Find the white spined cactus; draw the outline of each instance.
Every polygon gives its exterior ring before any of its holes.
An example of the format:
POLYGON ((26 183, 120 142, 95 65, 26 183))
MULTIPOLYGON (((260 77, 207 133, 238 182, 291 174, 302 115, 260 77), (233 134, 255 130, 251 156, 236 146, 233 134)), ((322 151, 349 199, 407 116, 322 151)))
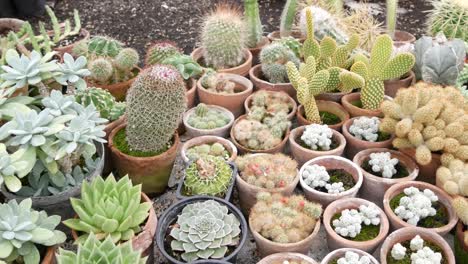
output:
POLYGON ((359 210, 359 211, 361 215, 362 222, 366 225, 379 225, 380 223, 380 210, 374 205, 370 204, 369 206, 364 205, 360 205, 359 210))
POLYGON ((299 23, 300 29, 303 35, 306 35, 307 31, 306 11, 310 9, 312 13, 315 37, 319 40, 322 40, 325 36, 329 36, 336 40, 338 44, 344 44, 348 42, 349 38, 346 32, 342 29, 342 25, 338 21, 333 15, 324 9, 317 6, 312 5, 303 9, 300 14, 300 19, 299 23))
POLYGON ((312 164, 305 167, 303 173, 302 171, 302 176, 305 183, 312 188, 325 187, 330 178, 330 177, 325 167, 316 164, 312 164))
POLYGON ((432 203, 438 201, 438 197, 430 189, 426 189, 422 192, 418 189, 414 187, 410 187, 403 190, 404 191, 405 196, 400 199, 399 206, 394 209, 396 215, 400 218, 404 220, 408 223, 412 225, 416 226, 420 220, 425 218, 429 216, 434 216, 436 213, 436 209, 432 207, 432 203))
POLYGON ((411 254, 411 262, 415 264, 440 264, 442 260, 442 254, 438 252, 434 252, 431 248, 427 247, 424 247, 416 252, 411 254))
POLYGON ((423 248, 424 244, 424 240, 418 235, 416 235, 410 242, 410 247, 412 251, 417 251, 423 248))
POLYGON ((338 194, 345 191, 345 190, 344 186, 342 182, 337 182, 333 183, 329 183, 325 185, 325 189, 326 188, 328 193, 331 194, 338 194))
POLYGON ((381 152, 377 153, 374 153, 370 154, 370 156, 369 165, 372 166, 372 171, 375 172, 380 172, 383 178, 392 178, 397 172, 396 168, 395 167, 399 162, 399 160, 395 158, 391 158, 391 156, 390 152, 381 152))
POLYGON ((326 125, 313 124, 306 126, 304 131, 300 139, 309 147, 313 150, 320 150, 324 151, 329 150, 332 142, 333 131, 326 125))
POLYGON ((350 209, 346 209, 341 212, 341 215, 339 219, 335 219, 332 223, 334 227, 335 232, 344 237, 349 237, 353 238, 357 236, 361 231, 362 226, 361 225, 362 221, 360 213, 356 210, 354 209, 348 210, 350 209))
POLYGON ((356 253, 351 251, 347 251, 345 254, 345 256, 338 259, 337 262, 339 264, 369 264, 371 263, 371 259, 367 256, 360 256, 360 255, 356 253))
POLYGON ((368 117, 362 116, 364 117, 358 117, 360 118, 354 120, 352 125, 349 128, 349 132, 357 138, 359 139, 368 141, 373 142, 377 141, 378 137, 378 133, 379 129, 380 121, 377 117, 368 117))
POLYGON ((405 257, 407 248, 403 247, 399 242, 392 247, 391 254, 392 258, 396 260, 401 260, 405 257))

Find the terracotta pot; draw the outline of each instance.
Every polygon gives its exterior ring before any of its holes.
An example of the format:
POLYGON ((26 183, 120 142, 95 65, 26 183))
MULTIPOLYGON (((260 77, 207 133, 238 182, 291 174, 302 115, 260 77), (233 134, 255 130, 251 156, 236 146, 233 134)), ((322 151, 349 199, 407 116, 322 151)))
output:
MULTIPOLYGON (((294 117, 296 113, 297 109, 297 104, 295 100, 291 97, 288 95, 287 95, 289 100, 291 103, 293 107, 291 111, 287 116, 288 120, 290 120, 291 121, 294 117)), ((247 114, 248 113, 250 112, 250 108, 252 105, 252 101, 254 96, 258 91, 248 97, 247 98, 244 103, 244 107, 247 114)), ((266 91, 270 94, 279 93, 284 93, 285 95, 285 92, 281 91, 266 91)))
MULTIPOLYGON (((134 250, 141 251, 143 256, 148 256, 153 250, 153 242, 154 236, 156 232, 157 222, 157 216, 152 205, 150 208, 148 217, 145 224, 142 228, 141 232, 131 239, 132 246, 134 250)), ((142 191, 141 196, 141 202, 148 202, 152 204, 152 200, 144 193, 142 191)), ((78 239, 78 235, 76 231, 72 229, 72 236, 75 241, 78 239)))
POLYGON ((297 97, 295 88, 293 87, 291 83, 271 83, 265 80, 265 76, 264 78, 261 68, 261 65, 256 65, 250 69, 249 74, 250 79, 253 83, 256 89, 257 90, 280 91, 285 92, 290 96, 296 101, 297 101, 297 97))
MULTIPOLYGON (((239 195, 239 203, 243 213, 247 215, 252 207, 256 202, 256 197, 259 192, 263 192, 267 191, 271 193, 280 193, 285 196, 290 196, 294 191, 299 181, 299 172, 296 176, 292 182, 283 188, 269 189, 262 188, 249 184, 241 178, 241 170, 236 177, 236 185, 239 195)), ((269 154, 258 153, 260 154, 253 154, 254 155, 271 155, 269 154)))
POLYGON ((249 224, 250 230, 255 240, 258 251, 260 256, 264 257, 276 253, 285 252, 295 252, 305 254, 307 254, 320 228, 320 220, 318 219, 314 228, 313 232, 307 237, 299 242, 282 244, 280 243, 274 242, 270 240, 265 238, 259 233, 252 229, 251 218, 249 218, 249 224))
MULTIPOLYGON (((111 153, 108 143, 104 143, 105 159, 103 171, 103 176, 107 176, 108 175, 112 172, 113 168, 112 162, 111 153)), ((121 124, 125 122, 125 116, 121 116, 120 118, 110 123, 108 123, 104 129, 104 131, 106 134, 105 139, 108 141, 109 136, 113 129, 114 129, 121 124)))
POLYGON ((406 88, 410 87, 412 85, 416 82, 416 78, 414 72, 410 71, 408 75, 408 76, 398 79, 394 80, 390 80, 384 81, 385 93, 385 95, 389 96, 393 98, 395 97, 399 89, 406 88))
POLYGON ((464 225, 460 219, 457 224, 454 239, 454 248, 455 256, 457 263, 467 263, 468 259, 468 246, 464 241, 464 225))
POLYGON ((316 100, 331 101, 336 102, 341 104, 341 100, 344 95, 349 94, 349 91, 348 93, 340 92, 331 93, 325 92, 327 93, 323 93, 316 96, 315 97, 316 100))
POLYGON ((55 264, 57 263, 55 255, 56 251, 56 247, 54 246, 50 247, 48 247, 46 253, 41 262, 41 264, 55 264))
MULTIPOLYGON (((292 31, 290 36, 297 39, 302 43, 306 40, 306 37, 302 35, 303 34, 299 31, 292 31)), ((268 34, 268 38, 272 41, 281 39, 280 32, 281 31, 274 31, 268 34)))
MULTIPOLYGON (((237 74, 243 76, 247 76, 251 67, 252 67, 252 58, 253 60, 252 54, 248 49, 244 49, 244 60, 242 64, 238 66, 230 68, 224 69, 216 69, 217 72, 222 73, 226 73, 237 74)), ((203 64, 200 60, 202 60, 203 56, 203 48, 199 47, 200 48, 197 48, 191 53, 191 57, 197 62, 203 64)))
POLYGON ((127 90, 129 89, 141 70, 141 69, 137 67, 137 74, 133 78, 126 81, 112 84, 99 84, 92 82, 93 81, 89 79, 85 79, 89 87, 97 87, 108 90, 116 99, 118 101, 124 101, 126 97, 127 90))
POLYGON ((356 248, 372 254, 385 238, 389 231, 389 221, 384 211, 371 202, 358 198, 350 198, 344 199, 337 200, 328 205, 325 210, 323 216, 323 221, 327 236, 328 249, 333 250, 340 248, 356 248), (364 205, 368 206, 373 205, 380 210, 380 230, 378 235, 374 239, 366 241, 355 241, 349 240, 337 234, 331 224, 331 218, 346 209, 358 209, 360 205, 364 205))
POLYGON ((336 130, 332 130, 333 133, 332 138, 339 145, 335 148, 327 151, 314 150, 301 146, 297 141, 302 135, 305 129, 305 126, 301 126, 294 129, 290 132, 289 139, 290 150, 292 155, 297 162, 300 166, 308 161, 317 157, 324 156, 342 156, 343 153, 346 146, 346 141, 343 135, 336 130))
POLYGON ((9 31, 19 31, 25 22, 25 21, 19 19, 11 18, 0 18, 0 34, 4 34, 7 35, 9 31))
POLYGON ((169 178, 171 174, 173 165, 176 159, 178 147, 180 143, 179 137, 177 133, 174 134, 172 146, 165 152, 159 155, 150 157, 134 157, 121 152, 114 144, 113 140, 117 132, 126 127, 125 122, 114 129, 109 136, 109 146, 111 150, 113 164, 118 174, 122 176, 128 174, 134 184, 142 184, 142 191, 148 194, 162 193, 167 187, 169 178))
POLYGON ((351 117, 368 116, 375 116, 377 117, 382 116, 382 112, 379 110, 371 110, 360 108, 352 104, 352 102, 355 102, 360 100, 360 93, 349 93, 351 94, 344 95, 341 100, 342 106, 347 110, 351 117))
POLYGON ((244 77, 236 74, 220 73, 222 74, 218 74, 219 78, 226 79, 236 84, 234 89, 236 93, 232 94, 222 94, 209 91, 203 87, 200 79, 197 83, 197 89, 200 102, 209 105, 216 105, 221 106, 227 109, 233 113, 236 118, 244 113, 243 105, 246 99, 252 94, 253 90, 253 85, 251 81, 244 77))
POLYGON ((398 45, 396 46, 406 43, 413 43, 416 41, 416 37, 412 34, 408 32, 405 31, 395 30, 393 38, 392 38, 394 42, 394 45, 398 45))
POLYGON ((362 150, 372 148, 391 148, 393 139, 394 139, 394 134, 388 139, 384 141, 376 142, 372 142, 358 139, 349 132, 349 128, 353 123, 355 119, 358 119, 358 116, 350 119, 344 123, 342 129, 342 133, 346 139, 347 143, 347 147, 345 152, 345 156, 349 159, 353 159, 356 154, 362 150))
POLYGON ((186 81, 187 91, 186 90, 187 105, 187 109, 193 108, 195 105, 197 97, 197 91, 196 93, 197 87, 197 82, 195 79, 191 78, 190 79, 186 81))
POLYGON ((360 191, 360 197, 370 201, 378 205, 379 207, 383 208, 383 197, 385 192, 392 186, 397 183, 415 180, 419 173, 419 169, 416 163, 408 156, 400 152, 394 150, 383 148, 369 148, 361 151, 354 156, 353 162, 360 167, 364 177, 364 181, 360 191), (363 163, 371 157, 369 155, 376 152, 390 152, 391 158, 397 158, 408 171, 409 175, 407 177, 391 179, 393 178, 386 178, 375 175, 366 171, 362 167, 363 163))
POLYGON ((284 151, 289 135, 290 131, 289 127, 285 133, 283 140, 276 146, 272 148, 264 150, 255 150, 249 149, 245 147, 238 142, 237 141, 234 136, 234 129, 237 123, 241 120, 246 118, 247 116, 246 115, 242 115, 235 120, 231 128, 230 134, 231 140, 237 148, 239 153, 241 154, 250 153, 279 153, 284 151))
MULTIPOLYGON (((333 114, 340 118, 341 122, 332 125, 328 125, 330 128, 341 132, 342 126, 347 120, 349 120, 350 116, 346 110, 339 104, 331 101, 327 101, 317 100, 316 102, 319 112, 322 111, 328 112, 333 114)), ((299 125, 302 126, 311 124, 313 123, 306 119, 305 115, 305 111, 303 105, 300 105, 296 114, 297 120, 299 125)))
POLYGON ((10 96, 10 98, 20 96, 28 96, 29 94, 29 85, 27 85, 21 88, 16 89, 14 93, 10 96))
POLYGON ((305 195, 308 200, 313 201, 319 202, 324 208, 334 201, 339 199, 356 197, 357 194, 363 183, 363 176, 358 166, 357 166, 349 160, 342 157, 336 156, 322 156, 313 159, 305 163, 301 168, 299 173, 300 183, 305 195), (307 185, 304 181, 302 175, 306 167, 313 164, 319 165, 324 167, 328 170, 337 169, 341 169, 352 175, 355 183, 353 187, 345 191, 338 194, 331 194, 319 191, 307 185))
POLYGON ((264 36, 262 38, 255 48, 249 48, 249 50, 252 54, 253 57, 252 62, 253 65, 256 65, 260 63, 259 59, 259 55, 262 49, 270 43, 270 39, 268 37, 264 36))
POLYGON ((421 190, 428 189, 434 192, 434 194, 438 196, 440 203, 446 208, 448 215, 449 219, 448 224, 438 228, 430 228, 416 227, 419 229, 427 230, 433 234, 436 233, 442 236, 446 235, 456 224, 458 220, 457 216, 451 204, 451 197, 442 190, 435 186, 424 182, 416 181, 407 181, 398 183, 392 186, 385 192, 383 201, 384 209, 390 221, 391 226, 393 230, 399 229, 405 227, 414 227, 414 226, 399 218, 393 211, 390 206, 390 201, 396 196, 402 193, 405 188, 411 187, 415 187, 421 190))
MULTIPOLYGON (((430 163, 426 165, 424 165, 418 164, 419 168, 419 174, 417 178, 418 181, 426 182, 431 184, 435 184, 436 182, 436 173, 437 169, 441 166, 441 156, 440 154, 432 153, 432 159, 430 163)), ((409 149, 399 149, 399 151, 409 156, 415 161, 416 161, 415 156, 415 150, 416 149, 413 148, 409 149)))
POLYGON ((394 245, 398 243, 402 243, 412 239, 418 234, 424 241, 428 241, 438 246, 442 249, 442 253, 443 257, 446 261, 445 263, 451 264, 455 264, 455 258, 450 245, 446 242, 444 238, 437 234, 428 230, 412 227, 406 227, 395 231, 390 234, 384 241, 380 250, 380 264, 387 264, 387 257, 390 253, 394 245))
POLYGON ((187 156, 186 154, 187 150, 195 146, 201 145, 204 144, 208 144, 219 143, 223 145, 230 154, 230 158, 226 161, 230 161, 232 162, 236 159, 237 155, 237 149, 233 144, 232 142, 224 138, 216 136, 199 136, 201 137, 196 137, 191 139, 187 141, 182 145, 180 153, 183 160, 188 164, 190 161, 187 156))
POLYGON ((183 116, 183 123, 186 129, 186 133, 190 138, 209 135, 222 137, 226 137, 229 135, 229 131, 234 122, 235 118, 233 114, 227 109, 223 107, 215 105, 208 105, 209 108, 215 109, 219 111, 224 113, 230 119, 229 123, 221 127, 216 128, 212 129, 199 129, 192 126, 188 124, 188 120, 191 115, 196 111, 196 107, 193 108, 185 112, 183 116))
POLYGON ((334 261, 340 258, 345 256, 346 252, 352 252, 357 254, 361 257, 366 256, 370 258, 371 264, 379 264, 379 262, 370 254, 366 252, 359 249, 353 248, 339 248, 329 253, 325 256, 321 262, 321 264, 330 264, 334 261))
MULTIPOLYGON (((83 28, 82 28, 79 33, 79 34, 81 38, 77 41, 69 45, 65 46, 55 47, 54 50, 55 51, 62 55, 66 53, 67 53, 71 54, 74 47, 81 42, 89 40, 90 36, 90 32, 83 28)), ((53 36, 54 34, 53 30, 47 33, 53 36)))
POLYGON ((260 260, 257 264, 274 264, 283 263, 283 261, 290 260, 297 261, 302 264, 319 264, 315 260, 305 255, 298 253, 286 252, 282 252, 284 253, 276 253, 268 256, 260 260))

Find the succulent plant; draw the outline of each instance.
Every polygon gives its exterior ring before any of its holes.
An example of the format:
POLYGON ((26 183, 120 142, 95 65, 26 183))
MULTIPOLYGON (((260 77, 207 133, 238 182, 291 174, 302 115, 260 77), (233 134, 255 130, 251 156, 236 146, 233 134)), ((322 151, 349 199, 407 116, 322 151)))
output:
POLYGON ((89 54, 91 58, 98 57, 110 57, 112 58, 117 56, 122 49, 124 44, 120 42, 115 39, 109 37, 101 36, 93 36, 89 41, 87 47, 87 51, 89 54))
POLYGON ((189 125, 198 129, 213 129, 223 127, 227 125, 231 120, 231 118, 220 110, 206 105, 200 102, 196 107, 194 112, 188 118, 187 122, 189 125))
POLYGON ((171 65, 178 69, 184 79, 187 80, 190 78, 199 76, 203 71, 202 67, 196 62, 195 62, 191 56, 182 54, 176 54, 164 60, 163 60, 161 64, 166 64, 171 65))
POLYGON ((389 34, 393 39, 394 37, 394 36, 396 28, 397 14, 398 4, 398 0, 386 0, 386 22, 387 30, 389 34))
POLYGON ((391 153, 389 152, 376 152, 370 154, 370 158, 368 162, 371 167, 373 172, 381 173, 382 177, 387 178, 391 178, 397 173, 397 169, 395 167, 399 162, 400 161, 396 158, 391 158, 391 153))
POLYGON ((235 162, 239 170, 239 174, 243 180, 252 185, 270 190, 278 188, 282 188, 292 183, 297 175, 297 162, 293 160, 289 157, 283 154, 277 153, 279 154, 270 154, 253 156, 248 154, 237 158, 235 162))
MULTIPOLYGON (((452 206, 455 211, 455 212, 463 224, 466 226, 468 225, 468 198, 459 196, 456 196, 452 201, 452 206)), ((468 230, 463 231, 463 240, 466 245, 468 242, 468 230)))
POLYGON ((351 126, 349 127, 349 131, 352 135, 361 140, 364 140, 372 142, 376 142, 378 138, 378 136, 380 121, 377 117, 369 117, 363 116, 354 120, 351 126))
POLYGON ((301 140, 312 150, 320 150, 325 151, 330 150, 330 145, 331 147, 332 141, 333 131, 326 125, 311 124, 305 127, 304 131, 301 136, 301 140))
POLYGON ((79 237, 78 242, 84 242, 90 233, 94 233, 100 241, 109 235, 115 243, 132 239, 141 229, 140 225, 148 218, 149 212, 152 204, 148 202, 140 203, 141 199, 141 185, 133 186, 130 179, 126 176, 117 181, 111 173, 105 180, 99 176, 94 179, 89 183, 84 181, 81 188, 81 199, 75 198, 70 198, 70 203, 77 214, 79 218, 65 220, 63 223, 74 230, 85 233, 79 237))
POLYGON ((266 192, 261 192, 257 194, 257 202, 251 210, 250 215, 251 229, 257 232, 265 238, 275 242, 283 244, 299 242, 311 235, 323 210, 320 205, 306 200, 303 196, 295 195, 288 197, 283 196, 277 193, 273 194, 266 192))
POLYGON ((468 41, 468 6, 465 0, 444 0, 436 1, 432 0, 434 1, 430 1, 434 9, 429 12, 429 16, 427 22, 428 30, 430 34, 435 35, 440 32, 443 32, 447 37, 452 38, 459 38, 466 42, 468 41))
POLYGON ((408 187, 403 190, 404 196, 400 199, 399 204, 394 210, 395 214, 401 219, 402 219, 411 225, 417 226, 418 222, 426 217, 435 216, 438 211, 433 207, 433 203, 438 201, 438 197, 433 191, 429 189, 425 189, 422 191, 417 188, 413 187, 408 187))
POLYGON ((292 62, 297 67, 299 67, 300 62, 299 58, 296 57, 295 53, 286 46, 278 42, 274 42, 261 49, 260 56, 260 60, 262 71, 268 81, 272 83, 289 83, 287 72, 285 66, 287 62, 292 62))
POLYGON ((223 78, 215 71, 211 69, 210 69, 205 72, 201 78, 201 83, 203 87, 209 91, 217 93, 226 94, 233 94, 237 91, 235 91, 236 84, 232 81, 228 80, 227 78, 223 78))
POLYGON ((455 195, 468 196, 468 163, 464 163, 460 160, 454 159, 449 162, 448 164, 444 164, 436 170, 436 175, 437 179, 441 184, 441 185, 446 192, 451 195, 455 195))
POLYGON ((10 200, 8 203, 0 204, 0 219, 2 220, 0 224, 0 261, 5 263, 16 263, 15 260, 22 260, 26 264, 40 264, 40 254, 37 246, 51 246, 65 242, 66 236, 64 233, 55 229, 60 222, 60 216, 48 216, 45 211, 36 211, 31 208, 32 202, 30 198, 22 200, 18 205, 17 200, 10 200))
POLYGON ((73 84, 77 89, 86 89, 86 83, 83 78, 91 74, 89 70, 85 68, 87 63, 86 58, 82 56, 78 57, 75 61, 71 54, 65 53, 63 57, 64 62, 58 65, 60 74, 54 78, 59 83, 66 86, 69 84, 73 84))
POLYGON ((280 36, 282 37, 286 37, 290 36, 295 19, 298 5, 298 1, 296 0, 287 0, 285 3, 280 19, 280 36))
POLYGON ((93 87, 89 87, 89 88, 82 90, 77 91, 75 98, 77 102, 85 106, 85 107, 91 104, 95 106, 98 111, 100 112, 100 116, 111 121, 117 120, 120 117, 125 113, 126 103, 124 102, 117 102, 112 94, 106 90, 99 88, 93 87))
POLYGON ((290 98, 286 93, 282 92, 270 92, 262 90, 256 92, 252 97, 252 104, 250 108, 250 113, 253 115, 263 115, 266 113, 270 115, 275 115, 279 113, 289 114, 293 108, 293 104, 290 98))
POLYGON ((89 63, 88 67, 91 73, 89 78, 94 82, 98 84, 110 84, 117 83, 128 80, 136 76, 134 71, 139 61, 139 55, 137 51, 131 48, 125 48, 121 47, 118 52, 115 56, 90 56, 91 60, 89 63))
POLYGON ((154 43, 150 45, 146 53, 145 61, 145 65, 153 65, 160 64, 165 60, 175 55, 181 55, 181 52, 175 43, 168 41, 160 41, 154 43))
POLYGON ((222 159, 227 160, 230 158, 230 154, 226 148, 221 144, 221 143, 218 142, 211 144, 203 144, 192 147, 188 149, 186 154, 189 160, 194 161, 206 155, 218 157, 224 158, 222 159))
POLYGON ((368 8, 357 8, 359 9, 352 10, 352 12, 342 18, 342 22, 346 28, 349 36, 355 34, 359 37, 360 42, 358 48, 362 49, 366 52, 370 52, 377 37, 382 34, 385 30, 382 23, 376 18, 368 8))
POLYGON ((287 47, 292 51, 293 51, 297 58, 301 58, 302 56, 302 44, 299 40, 294 38, 295 37, 282 37, 282 38, 274 40, 273 43, 279 43, 287 47))
POLYGON ((186 191, 191 195, 207 195, 220 197, 226 194, 231 182, 232 176, 232 170, 229 164, 221 157, 206 155, 204 155, 191 163, 185 170, 185 175, 184 186, 186 191))
POLYGON ((257 47, 263 36, 263 28, 260 17, 259 10, 258 0, 245 0, 244 3, 244 18, 246 21, 247 31, 248 29, 247 35, 246 44, 249 48, 253 48, 257 47))
POLYGON ((307 25, 310 22, 307 22, 307 12, 311 12, 313 15, 314 33, 318 40, 322 40, 326 36, 333 38, 336 42, 340 44, 344 44, 349 41, 349 37, 346 32, 345 27, 341 22, 339 18, 322 8, 317 6, 309 6, 301 10, 300 15, 300 20, 299 25, 302 33, 304 36, 308 32, 307 25))
POLYGON ((455 86, 457 87, 464 96, 465 97, 465 101, 468 101, 468 63, 465 63, 465 65, 463 71, 459 73, 455 86))
POLYGON ((114 264, 142 264, 146 263, 146 257, 142 257, 140 252, 134 250, 130 242, 119 244, 115 244, 110 236, 103 241, 100 241, 94 234, 90 234, 84 242, 78 245, 78 249, 76 253, 72 251, 65 250, 60 247, 59 252, 56 256, 58 264, 68 264, 91 263, 114 264))
POLYGON ((32 105, 36 100, 35 98, 26 96, 20 96, 10 97, 15 91, 15 89, 10 89, 6 88, 4 89, 0 89, 0 120, 10 120, 18 113, 25 113, 31 111, 30 105, 32 105))
POLYGON ((241 233, 240 222, 234 214, 230 213, 227 207, 214 200, 207 200, 202 202, 198 202, 186 205, 178 216, 176 224, 170 231, 170 235, 173 239, 171 242, 171 249, 175 252, 184 252, 180 255, 184 261, 191 262, 200 259, 220 259, 224 257, 228 251, 228 247, 234 247, 238 245, 241 233))

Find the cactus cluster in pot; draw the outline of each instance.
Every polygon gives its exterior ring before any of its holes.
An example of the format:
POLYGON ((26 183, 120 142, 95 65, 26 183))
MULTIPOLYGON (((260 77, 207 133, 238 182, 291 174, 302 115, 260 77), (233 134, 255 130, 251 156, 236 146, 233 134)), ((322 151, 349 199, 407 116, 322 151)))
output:
POLYGON ((87 89, 79 90, 75 93, 75 98, 77 102, 85 106, 87 106, 91 104, 95 106, 97 110, 100 114, 100 116, 110 121, 114 121, 118 119, 125 113, 126 103, 124 102, 117 102, 115 98, 111 93, 106 90, 100 88, 94 87, 88 87, 87 89))
POLYGON ((201 103, 196 107, 194 112, 188 117, 187 123, 191 126, 198 129, 213 129, 223 127, 227 125, 231 120, 231 118, 220 110, 215 108, 211 108, 205 104, 201 103))
POLYGON ((207 155, 208 156, 220 157, 224 159, 224 160, 228 160, 230 158, 230 154, 223 144, 216 142, 217 143, 209 144, 203 144, 195 146, 192 147, 187 150, 186 156, 187 156, 189 160, 194 161, 202 157, 207 155))
POLYGON ((409 241, 405 241, 403 244, 401 243, 394 244, 389 255, 387 258, 388 263, 404 263, 408 262, 415 263, 445 263, 443 259, 443 252, 438 246, 433 244, 428 241, 423 240, 418 234, 409 241))
POLYGON ((260 90, 252 95, 252 104, 249 109, 252 115, 264 115, 266 112, 270 115, 275 115, 281 113, 288 115, 292 110, 294 106, 290 98, 286 93, 278 92, 273 93, 271 92, 260 90))
POLYGON ((468 201, 466 197, 458 196, 459 197, 455 197, 452 201, 452 206, 455 211, 455 212, 460 220, 464 226, 462 229, 463 234, 462 241, 465 245, 468 245, 468 229, 465 227, 468 226, 468 201))
POLYGON ((237 91, 235 91, 236 83, 225 78, 220 77, 220 75, 215 71, 211 69, 208 69, 202 76, 200 79, 201 81, 201 85, 206 89, 211 92, 222 94, 233 94, 237 91))
POLYGON ((148 48, 146 52, 145 63, 146 66, 153 65, 162 64, 164 60, 165 60, 175 55, 181 55, 182 53, 180 49, 178 48, 176 43, 169 41, 158 41, 153 43, 152 43, 148 48))
POLYGON ((262 72, 268 81, 272 83, 288 83, 289 81, 287 72, 286 67, 286 63, 291 62, 297 67, 299 67, 300 61, 294 52, 289 47, 284 44, 280 42, 274 42, 261 49, 260 55, 260 60, 262 72))
POLYGON ((437 168, 436 175, 438 182, 440 182, 441 186, 447 193, 451 195, 455 195, 468 196, 468 163, 457 159, 453 159, 455 160, 445 161, 445 159, 441 167, 437 168))

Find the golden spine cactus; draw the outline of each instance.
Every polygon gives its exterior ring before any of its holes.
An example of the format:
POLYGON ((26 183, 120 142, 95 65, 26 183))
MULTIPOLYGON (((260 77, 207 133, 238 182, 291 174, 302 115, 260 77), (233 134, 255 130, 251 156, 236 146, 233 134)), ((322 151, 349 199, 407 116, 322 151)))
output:
POLYGON ((436 173, 436 177, 445 191, 451 195, 457 195, 468 196, 468 163, 465 163, 460 160, 454 159, 447 164, 443 164, 443 166, 439 167, 436 173))

